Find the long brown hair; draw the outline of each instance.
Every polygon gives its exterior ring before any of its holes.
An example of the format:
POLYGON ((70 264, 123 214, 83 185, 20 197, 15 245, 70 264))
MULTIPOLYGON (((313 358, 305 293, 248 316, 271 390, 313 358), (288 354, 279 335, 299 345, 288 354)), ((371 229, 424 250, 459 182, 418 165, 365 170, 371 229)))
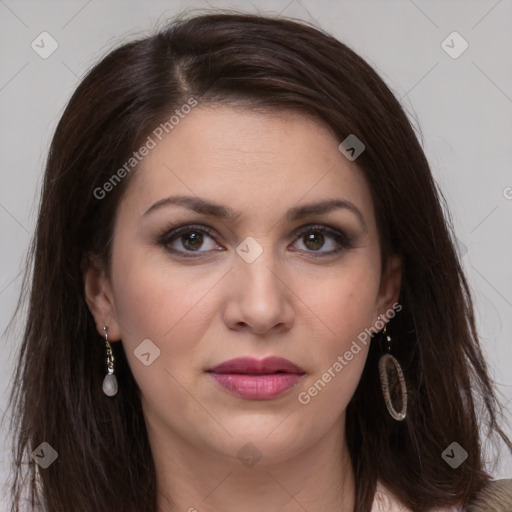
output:
POLYGON ((397 357, 403 366, 409 393, 409 414, 404 422, 393 421, 385 407, 378 379, 379 344, 372 343, 359 386, 347 409, 346 432, 356 479, 356 512, 369 511, 378 479, 416 512, 424 512, 432 507, 465 503, 473 497, 490 478, 484 468, 479 427, 512 445, 499 425, 501 410, 478 341, 470 292, 454 247, 451 224, 422 148, 402 107, 377 73, 349 47, 318 29, 290 19, 235 13, 218 13, 179 17, 155 34, 117 47, 90 70, 71 97, 54 134, 47 162, 37 225, 30 252, 31 269, 27 270, 23 296, 29 296, 28 315, 9 403, 14 405, 12 427, 17 436, 14 448, 15 471, 12 486, 13 511, 18 511, 25 484, 34 510, 97 512, 156 512, 156 477, 137 385, 127 363, 121 342, 113 345, 120 392, 112 399, 104 396, 101 389, 105 370, 105 348, 85 301, 82 274, 88 255, 96 255, 110 268, 110 251, 116 208, 134 172, 126 176, 101 200, 96 193, 130 158, 157 126, 192 97, 200 103, 236 103, 269 110, 291 109, 311 114, 328 125, 340 141, 354 133, 367 147, 357 160, 372 191, 384 262, 391 253, 401 254, 404 266, 400 299, 403 309, 389 324, 397 357), (58 459, 47 469, 39 468, 29 454, 45 440, 58 452, 58 459), (469 455, 456 470, 449 466, 440 455, 455 440, 469 455))

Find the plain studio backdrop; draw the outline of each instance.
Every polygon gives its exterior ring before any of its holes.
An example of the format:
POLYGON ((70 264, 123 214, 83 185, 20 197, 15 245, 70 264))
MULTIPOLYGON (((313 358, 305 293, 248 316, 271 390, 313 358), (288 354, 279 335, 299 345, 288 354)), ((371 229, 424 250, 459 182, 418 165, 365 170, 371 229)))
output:
MULTIPOLYGON (((512 265, 512 174, 511 170, 512 100, 512 0, 426 2, 418 0, 380 1, 313 0, 225 1, 136 1, 108 0, 38 1, 0 0, 0 37, 1 55, 0 78, 0 185, 0 332, 4 332, 17 302, 26 250, 35 227, 38 197, 49 143, 62 111, 84 73, 117 43, 148 34, 153 28, 184 9, 234 8, 242 11, 289 16, 313 23, 339 38, 371 64, 399 98, 422 139, 433 173, 447 200, 453 218, 462 261, 474 295, 479 330, 487 358, 507 409, 512 396, 512 265)), ((0 414, 5 414, 8 390, 23 328, 21 323, 1 338, 0 379, 0 414)), ((11 455, 11 437, 4 422, 0 455, 0 483, 5 482, 11 455)), ((492 474, 497 478, 512 477, 512 458, 503 450, 505 458, 492 474)), ((443 337, 443 326, 439 324, 439 336, 443 337)))

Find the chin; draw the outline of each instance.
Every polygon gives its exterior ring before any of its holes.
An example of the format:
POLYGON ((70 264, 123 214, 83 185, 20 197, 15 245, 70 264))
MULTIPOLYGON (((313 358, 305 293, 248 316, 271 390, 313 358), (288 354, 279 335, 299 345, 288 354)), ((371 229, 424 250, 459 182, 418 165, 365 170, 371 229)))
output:
POLYGON ((258 459, 258 466, 277 464, 286 461, 315 442, 316 436, 312 433, 310 437, 303 429, 295 431, 293 427, 288 425, 284 428, 280 428, 286 415, 281 414, 269 421, 269 417, 260 423, 249 417, 247 421, 222 423, 231 435, 222 435, 222 439, 217 439, 205 442, 218 454, 231 458, 235 457, 244 464, 245 457, 252 461, 258 459))

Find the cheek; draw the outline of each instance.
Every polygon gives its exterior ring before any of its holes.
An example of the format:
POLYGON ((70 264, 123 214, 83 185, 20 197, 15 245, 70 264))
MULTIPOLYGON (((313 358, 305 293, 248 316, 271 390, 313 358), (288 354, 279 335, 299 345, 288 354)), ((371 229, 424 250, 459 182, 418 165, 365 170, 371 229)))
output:
POLYGON ((316 371, 309 377, 299 401, 303 405, 311 404, 310 413, 314 416, 317 412, 324 415, 327 422, 334 419, 346 406, 355 391, 364 367, 371 339, 367 331, 375 322, 377 318, 375 308, 379 282, 378 268, 366 265, 354 265, 338 270, 327 285, 324 281, 315 289, 309 291, 307 304, 317 315, 313 351, 310 346, 308 355, 316 371))
POLYGON ((176 266, 162 265, 161 259, 156 265, 146 258, 134 254, 127 256, 118 255, 113 277, 114 281, 116 316, 121 328, 123 344, 127 358, 135 378, 143 387, 151 384, 157 373, 155 369, 167 369, 177 376, 190 370, 190 361, 194 360, 194 352, 198 349, 192 341, 201 337, 201 321, 205 322, 203 312, 207 303, 208 294, 218 281, 218 277, 212 273, 206 274, 201 278, 194 277, 187 270, 178 271, 176 266), (149 366, 143 365, 137 356, 139 347, 144 340, 150 340, 158 349, 154 349, 148 342, 144 343, 159 356, 149 366))
POLYGON ((379 285, 379 278, 378 269, 372 264, 363 264, 359 261, 357 265, 351 265, 335 270, 328 279, 323 279, 314 287, 308 282, 300 296, 305 298, 305 302, 315 314, 318 320, 318 328, 326 335, 325 344, 335 350, 340 350, 366 328, 370 327, 377 319, 376 303, 379 285))

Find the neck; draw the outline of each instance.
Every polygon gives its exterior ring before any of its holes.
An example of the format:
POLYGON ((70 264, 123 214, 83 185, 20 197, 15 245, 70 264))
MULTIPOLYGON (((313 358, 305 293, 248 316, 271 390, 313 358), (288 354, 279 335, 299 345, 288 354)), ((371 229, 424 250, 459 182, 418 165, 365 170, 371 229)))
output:
POLYGON ((329 432, 308 448, 289 457, 266 457, 265 453, 253 466, 248 458, 246 466, 236 457, 228 457, 190 444, 185 440, 166 433, 165 442, 155 443, 157 438, 163 439, 154 428, 150 429, 150 438, 157 475, 158 501, 158 512, 237 512, 241 510, 245 512, 294 512, 308 510, 327 512, 352 512, 354 508, 355 481, 347 445, 340 433, 339 423, 335 423, 329 432))

